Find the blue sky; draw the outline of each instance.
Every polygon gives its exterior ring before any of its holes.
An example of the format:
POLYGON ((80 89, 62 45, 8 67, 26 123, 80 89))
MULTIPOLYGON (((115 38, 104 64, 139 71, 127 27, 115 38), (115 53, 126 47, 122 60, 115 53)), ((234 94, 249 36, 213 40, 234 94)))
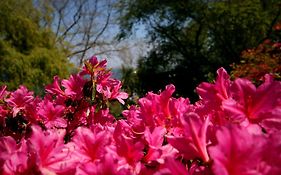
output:
MULTIPOLYGON (((97 41, 97 46, 92 48, 86 53, 86 57, 90 57, 97 54, 98 58, 102 59, 107 58, 108 62, 108 66, 113 68, 120 67, 122 64, 135 67, 137 64, 137 59, 147 53, 148 48, 145 36, 146 36, 146 32, 143 25, 138 25, 134 28, 133 35, 126 39, 119 42, 113 40, 118 33, 119 29, 116 19, 118 15, 115 11, 111 11, 110 19, 109 24, 106 29, 102 34, 97 41), (107 50, 112 50, 114 51, 104 52, 107 50)), ((99 0, 95 1, 89 0, 89 2, 83 9, 83 13, 96 9, 94 19, 94 23, 92 26, 91 31, 97 34, 94 37, 98 35, 99 31, 101 31, 106 21, 108 13, 107 9, 109 8, 108 3, 117 2, 114 0, 99 0), (93 2, 99 2, 96 4, 93 2)), ((65 22, 68 26, 73 23, 74 19, 73 17, 77 9, 77 4, 74 4, 80 1, 70 0, 68 7, 65 14, 65 22)), ((66 41, 69 41, 73 45, 77 45, 84 42, 83 37, 83 32, 71 40, 71 38, 67 36, 66 41)), ((59 17, 55 15, 54 20, 53 29, 55 32, 57 27, 59 17)), ((63 5, 63 0, 53 0, 59 6, 63 5)), ((74 33, 77 28, 80 27, 79 24, 69 31, 74 33)), ((78 59, 72 58, 71 61, 78 64, 78 59)), ((74 50, 80 47, 73 47, 74 50)), ((62 29, 61 33, 64 33, 62 29)), ((90 18, 91 16, 87 17, 90 18)))

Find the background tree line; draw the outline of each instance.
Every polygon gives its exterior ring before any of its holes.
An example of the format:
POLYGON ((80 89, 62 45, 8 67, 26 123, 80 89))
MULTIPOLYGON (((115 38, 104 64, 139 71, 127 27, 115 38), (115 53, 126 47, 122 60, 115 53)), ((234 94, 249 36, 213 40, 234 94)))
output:
POLYGON ((121 23, 122 28, 119 38, 124 38, 133 30, 135 25, 140 23, 146 26, 152 48, 149 52, 148 56, 140 59, 137 71, 137 75, 140 81, 139 88, 145 92, 151 90, 155 91, 162 88, 167 84, 172 83, 176 85, 178 95, 191 97, 193 99, 197 98, 193 93, 195 88, 200 82, 213 79, 215 71, 220 67, 225 67, 229 72, 231 69, 230 65, 240 63, 242 58, 241 53, 243 50, 256 47, 270 37, 273 32, 273 27, 280 19, 280 2, 272 0, 267 1, 261 0, 208 0, 200 0, 196 1, 188 0, 178 0, 174 1, 164 0, 122 0, 121 23))
MULTIPOLYGON (((280 2, 276 0, 180 0, 173 1, 167 0, 78 0, 10 0, 0 2, 0 11, 1 15, 0 22, 0 84, 7 84, 10 89, 14 89, 20 84, 24 84, 37 93, 42 93, 42 87, 52 80, 53 75, 58 75, 63 78, 75 71, 75 67, 82 65, 84 60, 92 54, 128 53, 130 49, 130 41, 134 40, 133 35, 140 26, 145 27, 140 32, 146 33, 147 49, 143 49, 143 55, 140 59, 136 68, 129 65, 124 65, 123 70, 124 87, 131 93, 142 95, 148 91, 156 91, 171 83, 175 84, 177 88, 176 94, 194 99, 198 98, 194 93, 195 87, 201 82, 213 79, 215 71, 220 67, 224 67, 229 71, 233 69, 232 64, 238 65, 246 58, 244 50, 254 48, 271 38, 276 31, 274 27, 280 20, 280 2)), ((123 60, 134 60, 134 50, 128 54, 123 54, 123 60)))
POLYGON ((33 2, 28 0, 10 0, 8 1, 0 1, 0 12, 1 16, 0 21, 0 65, 1 63, 0 72, 0 84, 4 84, 8 86, 9 89, 15 89, 22 83, 39 94, 41 94, 43 85, 51 81, 53 75, 58 75, 65 78, 71 72, 73 65, 69 63, 66 57, 67 50, 65 50, 55 44, 55 36, 50 27, 45 27, 41 25, 48 15, 43 13, 33 6, 33 2))

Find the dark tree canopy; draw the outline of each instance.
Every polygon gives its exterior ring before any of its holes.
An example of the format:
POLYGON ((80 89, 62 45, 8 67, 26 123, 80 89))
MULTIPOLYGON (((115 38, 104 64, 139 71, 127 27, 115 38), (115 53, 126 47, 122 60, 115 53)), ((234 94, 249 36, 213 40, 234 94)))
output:
POLYGON ((22 84, 33 90, 38 94, 42 93, 44 85, 51 82, 54 75, 58 75, 61 77, 67 77, 70 72, 71 66, 66 57, 66 51, 55 45, 55 37, 50 28, 41 25, 48 14, 43 14, 35 8, 32 0, 9 0, 9 1, 0 1, 0 63, 1 64, 0 71, 0 85, 4 84, 8 86, 9 89, 15 89, 22 84))
POLYGON ((194 90, 199 82, 212 79, 214 71, 222 66, 229 70, 231 64, 240 61, 240 53, 247 48, 253 48, 266 39, 272 31, 272 26, 280 19, 280 5, 277 1, 271 0, 267 1, 257 0, 231 0, 227 1, 223 0, 212 1, 200 0, 196 1, 186 0, 178 0, 174 1, 166 0, 121 0, 121 16, 120 21, 121 27, 120 38, 128 37, 136 25, 140 24, 146 26, 151 43, 152 48, 147 57, 140 60, 138 71, 138 75, 141 82, 141 86, 145 91, 163 89, 166 84, 172 83, 176 85, 178 94, 195 99, 194 90))

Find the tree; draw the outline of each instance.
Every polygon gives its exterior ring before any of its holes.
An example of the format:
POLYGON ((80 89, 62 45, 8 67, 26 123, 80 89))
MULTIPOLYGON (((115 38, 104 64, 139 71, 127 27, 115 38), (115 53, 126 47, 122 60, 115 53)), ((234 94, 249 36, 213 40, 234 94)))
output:
POLYGON ((272 30, 273 31, 269 38, 255 48, 247 49, 243 51, 241 55, 241 59, 240 63, 233 64, 233 69, 231 73, 233 78, 240 77, 246 78, 258 84, 260 84, 264 78, 265 74, 269 74, 273 75, 277 79, 281 79, 281 26, 280 22, 274 26, 272 30))
POLYGON ((77 65, 82 66, 85 59, 92 56, 93 54, 97 56, 111 55, 115 55, 120 52, 128 52, 131 48, 131 46, 127 44, 118 42, 114 39, 117 29, 116 18, 116 12, 115 7, 116 1, 112 0, 42 0, 36 0, 36 6, 41 13, 49 12, 51 20, 50 19, 43 25, 50 26, 55 34, 57 44, 70 51, 67 55, 73 62, 77 63, 77 65))
POLYGON ((252 48, 265 39, 271 32, 271 28, 280 16, 280 8, 277 3, 279 1, 263 1, 255 0, 243 1, 239 0, 227 1, 195 1, 177 0, 179 1, 159 0, 122 0, 120 24, 122 29, 119 37, 124 38, 129 35, 137 24, 145 25, 150 39, 152 48, 148 56, 143 58, 140 62, 138 74, 141 82, 141 87, 147 90, 163 89, 163 84, 173 83, 176 85, 178 94, 195 98, 194 91, 199 82, 213 77, 212 73, 219 67, 223 66, 229 70, 232 63, 240 61, 240 52, 247 48, 252 48))
POLYGON ((32 0, 9 0, 9 1, 0 1, 0 12, 1 16, 0 21, 0 84, 4 84, 8 86, 9 89, 16 89, 21 84, 22 84, 39 94, 43 94, 43 86, 51 82, 52 76, 57 75, 63 78, 68 76, 73 67, 66 58, 67 51, 55 44, 55 35, 50 28, 41 25, 48 14, 42 15, 34 6, 32 0))

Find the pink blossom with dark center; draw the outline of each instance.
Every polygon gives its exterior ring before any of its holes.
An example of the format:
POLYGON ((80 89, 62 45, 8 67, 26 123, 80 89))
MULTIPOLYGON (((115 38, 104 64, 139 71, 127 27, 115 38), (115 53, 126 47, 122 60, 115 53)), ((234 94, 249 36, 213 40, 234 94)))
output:
POLYGON ((34 100, 33 93, 34 92, 28 91, 28 89, 24 86, 20 86, 19 89, 18 89, 10 94, 10 97, 6 99, 6 101, 8 104, 8 105, 12 107, 12 113, 14 117, 15 117, 20 110, 24 110, 28 104, 29 104, 34 100))
POLYGON ((38 114, 42 119, 47 128, 57 127, 59 128, 64 127, 62 128, 66 127, 66 120, 62 117, 65 109, 65 107, 61 105, 56 105, 49 100, 49 99, 46 98, 39 104, 38 109, 38 114))
POLYGON ((246 121, 247 122, 260 124, 264 128, 269 131, 273 129, 281 130, 281 82, 275 81, 268 75, 267 75, 263 84, 261 84, 257 89, 249 80, 243 79, 239 79, 235 80, 231 88, 231 92, 233 97, 223 102, 223 108, 227 113, 231 119, 240 122, 246 121))
POLYGON ((69 97, 74 100, 78 99, 78 100, 82 98, 83 94, 83 89, 84 85, 86 82, 86 80, 82 77, 78 75, 71 75, 69 78, 69 79, 62 80, 62 85, 65 89, 65 95, 69 97))

